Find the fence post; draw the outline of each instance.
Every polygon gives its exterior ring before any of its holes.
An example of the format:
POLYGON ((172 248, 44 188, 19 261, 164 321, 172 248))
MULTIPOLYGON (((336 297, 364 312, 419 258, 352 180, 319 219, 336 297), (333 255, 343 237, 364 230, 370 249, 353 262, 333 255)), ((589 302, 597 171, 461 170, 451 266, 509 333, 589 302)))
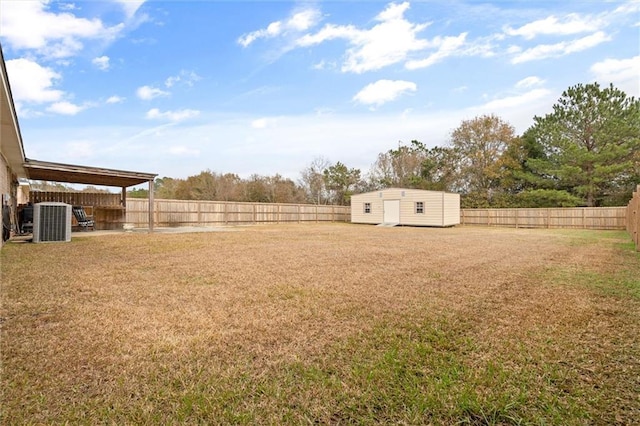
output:
POLYGON ((640 251, 640 185, 638 185, 635 192, 634 191, 633 196, 628 205, 627 213, 628 212, 627 225, 628 231, 631 235, 636 247, 636 251, 640 251))

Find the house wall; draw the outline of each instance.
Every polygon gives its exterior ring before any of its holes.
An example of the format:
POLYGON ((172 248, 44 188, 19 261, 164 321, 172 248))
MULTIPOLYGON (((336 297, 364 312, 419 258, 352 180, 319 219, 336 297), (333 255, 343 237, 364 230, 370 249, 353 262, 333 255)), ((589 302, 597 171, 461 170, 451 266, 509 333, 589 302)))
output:
POLYGON ((5 194, 10 193, 10 181, 11 183, 10 174, 10 170, 7 162, 4 156, 0 154, 0 194, 5 194))
POLYGON ((351 223, 360 223, 379 224, 384 222, 383 200, 400 200, 400 224, 406 225, 429 226, 451 226, 460 223, 459 194, 449 194, 444 192, 394 188, 354 195, 351 199, 351 223), (424 202, 424 213, 416 213, 416 202, 424 202), (371 203, 371 213, 364 213, 364 203, 371 203))
MULTIPOLYGON (((17 206, 16 201, 16 185, 12 184, 18 180, 9 166, 8 162, 2 153, 0 153, 0 202, 4 203, 4 200, 9 196, 9 205, 11 208, 11 223, 15 223, 15 214, 17 206)), ((0 238, 0 246, 3 245, 2 238, 0 238)))

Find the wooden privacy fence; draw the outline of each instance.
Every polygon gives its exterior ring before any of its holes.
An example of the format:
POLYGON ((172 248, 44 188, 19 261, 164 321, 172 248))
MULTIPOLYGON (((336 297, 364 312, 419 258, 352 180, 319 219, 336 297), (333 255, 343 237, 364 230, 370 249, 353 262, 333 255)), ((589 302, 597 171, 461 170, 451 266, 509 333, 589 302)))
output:
POLYGON ((579 229, 616 230, 625 230, 625 218, 627 214, 627 207, 582 207, 578 208, 513 208, 491 209, 461 209, 461 225, 476 225, 523 228, 556 228, 579 229))
POLYGON ((121 194, 94 192, 78 192, 44 191, 29 191, 29 201, 34 204, 40 202, 61 202, 72 205, 93 206, 121 206, 121 194))
MULTIPOLYGON (((170 200, 156 199, 154 203, 154 225, 167 227, 188 226, 210 226, 230 224, 257 224, 280 223, 322 222, 350 222, 350 206, 291 204, 276 204, 237 202, 170 200)), ((148 199, 134 199, 128 198, 126 209, 126 222, 132 224, 136 227, 147 227, 149 220, 148 199)))
POLYGON ((640 185, 638 185, 635 192, 634 192, 631 200, 630 200, 626 209, 626 229, 635 243, 636 250, 640 251, 640 185))
MULTIPOLYGON (((53 191, 30 191, 29 196, 30 203, 49 202, 60 202, 72 205, 78 205, 83 206, 87 214, 93 216, 96 230, 122 229, 125 216, 125 209, 122 203, 121 194, 108 193, 104 192, 75 192, 53 191)), ((71 221, 74 227, 77 223, 74 216, 71 221)))

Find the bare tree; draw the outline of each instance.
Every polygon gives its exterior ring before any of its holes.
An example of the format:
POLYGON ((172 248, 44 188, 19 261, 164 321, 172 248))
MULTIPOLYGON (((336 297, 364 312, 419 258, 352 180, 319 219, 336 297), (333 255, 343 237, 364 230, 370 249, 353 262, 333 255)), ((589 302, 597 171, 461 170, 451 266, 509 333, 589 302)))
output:
POLYGON ((324 204, 328 203, 328 192, 325 184, 324 175, 324 171, 331 166, 331 162, 327 159, 323 157, 316 157, 301 173, 301 177, 299 180, 299 184, 305 192, 308 203, 309 202, 317 204, 324 204))

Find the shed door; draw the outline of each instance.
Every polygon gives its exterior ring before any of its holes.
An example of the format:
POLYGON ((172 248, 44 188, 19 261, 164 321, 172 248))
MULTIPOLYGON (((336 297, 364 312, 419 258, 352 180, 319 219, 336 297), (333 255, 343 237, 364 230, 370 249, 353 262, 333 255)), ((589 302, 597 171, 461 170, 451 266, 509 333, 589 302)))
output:
POLYGON ((396 224, 400 223, 400 200, 384 200, 383 208, 384 210, 384 216, 383 223, 394 223, 396 224))

